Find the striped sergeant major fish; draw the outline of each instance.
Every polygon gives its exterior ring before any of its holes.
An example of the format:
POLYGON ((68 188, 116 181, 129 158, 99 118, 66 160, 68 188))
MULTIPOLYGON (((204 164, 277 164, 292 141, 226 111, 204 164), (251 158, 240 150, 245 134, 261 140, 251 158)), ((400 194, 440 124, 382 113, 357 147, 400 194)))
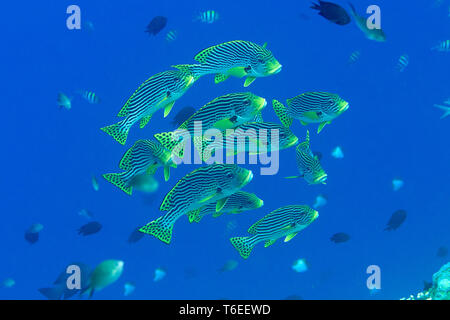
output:
POLYGON ((333 120, 349 108, 349 104, 336 94, 325 92, 307 92, 290 99, 287 99, 287 107, 278 101, 273 99, 273 108, 282 123, 287 127, 291 126, 293 119, 299 119, 302 125, 307 125, 311 123, 319 123, 318 132, 319 134, 326 124, 330 124, 332 120, 333 120))
POLYGON ((249 122, 237 127, 232 135, 227 135, 225 139, 225 147, 229 146, 233 146, 233 149, 227 149, 226 155, 229 156, 236 155, 243 152, 247 152, 251 155, 255 155, 282 150, 293 146, 298 143, 298 139, 289 128, 287 128, 280 124, 268 122, 249 122), (278 134, 272 135, 272 129, 278 134))
MULTIPOLYGON (((232 129, 242 124, 253 120, 261 114, 261 111, 267 104, 266 100, 249 92, 233 93, 218 97, 202 107, 183 123, 177 130, 187 130, 194 138, 194 144, 198 150, 204 150, 208 142, 201 136, 194 136, 194 129, 195 123, 201 122, 202 130, 204 132, 209 129, 214 128, 221 130, 232 129)), ((184 143, 181 138, 177 139, 175 131, 155 134, 155 138, 166 148, 181 157, 184 155, 184 143)))
POLYGON ((246 77, 244 87, 248 87, 257 77, 264 77, 276 74, 281 71, 282 66, 267 48, 265 44, 261 46, 249 41, 235 40, 210 47, 203 50, 196 55, 194 59, 201 64, 192 66, 200 75, 211 74, 215 74, 215 83, 223 82, 231 76, 234 76, 239 78, 246 77))
POLYGON ((242 191, 238 191, 229 197, 226 203, 220 211, 216 211, 216 203, 211 203, 203 207, 199 210, 194 210, 188 214, 189 220, 191 222, 200 222, 203 217, 207 215, 211 215, 215 218, 220 216, 225 213, 228 214, 238 214, 246 211, 258 209, 264 205, 264 201, 256 196, 255 194, 242 191))
POLYGON ((443 52, 450 52, 450 40, 447 40, 443 41, 437 45, 431 48, 431 50, 443 52))
POLYGON ((164 175, 166 182, 170 176, 170 167, 177 167, 175 163, 172 160, 170 151, 166 150, 159 142, 151 140, 138 140, 123 156, 119 164, 120 169, 125 171, 121 173, 112 173, 104 174, 103 177, 108 181, 129 195, 132 195, 133 183, 135 178, 139 179, 141 174, 153 175, 158 167, 164 167, 164 175))
POLYGON ((168 31, 165 37, 166 41, 166 42, 170 43, 176 40, 178 36, 178 31, 176 30, 172 30, 168 31))
POLYGON ((296 149, 296 161, 298 170, 300 174, 299 176, 291 176, 285 178, 303 178, 310 184, 326 184, 327 176, 320 163, 320 161, 317 155, 314 155, 310 148, 310 144, 309 131, 307 131, 306 140, 298 145, 296 149))
POLYGON ((91 104, 96 104, 100 103, 100 99, 96 94, 95 92, 85 90, 81 90, 77 92, 81 95, 82 99, 83 98, 91 104))
POLYGON ((180 65, 176 70, 171 70, 158 73, 148 79, 135 91, 122 108, 118 114, 119 117, 125 117, 124 119, 115 124, 100 129, 110 135, 117 141, 123 145, 126 143, 128 133, 132 125, 140 120, 140 128, 144 128, 150 120, 154 113, 160 109, 164 108, 164 118, 169 114, 176 100, 180 98, 193 84, 197 80, 187 68, 180 65))
POLYGON ((319 214, 318 212, 305 205, 289 205, 276 209, 258 221, 249 228, 248 231, 252 236, 244 237, 232 237, 230 240, 232 244, 238 251, 242 258, 247 259, 256 244, 263 241, 265 242, 265 248, 271 245, 279 238, 285 237, 284 243, 289 241, 302 230, 309 226, 312 222, 318 218, 319 214))
POLYGON ((172 236, 173 225, 182 216, 194 210, 198 210, 202 207, 210 203, 216 203, 216 211, 221 211, 226 204, 229 196, 238 191, 252 180, 253 176, 252 171, 230 164, 213 164, 196 169, 178 181, 178 182, 165 197, 160 207, 160 211, 167 211, 164 215, 142 227, 138 230, 144 233, 152 235, 164 242, 170 244, 172 236))
POLYGON ((405 54, 401 56, 400 57, 396 67, 399 72, 402 72, 406 69, 409 64, 409 56, 405 54))
POLYGON ((211 24, 218 20, 219 18, 219 13, 213 10, 206 10, 206 11, 199 13, 194 19, 194 21, 199 21, 203 23, 211 24))
POLYGON ((367 26, 367 18, 360 16, 356 11, 355 7, 350 3, 349 4, 351 8, 351 13, 354 18, 355 22, 358 27, 365 35, 368 39, 380 42, 382 42, 386 41, 386 36, 384 32, 381 28, 379 30, 378 28, 370 29, 367 26))

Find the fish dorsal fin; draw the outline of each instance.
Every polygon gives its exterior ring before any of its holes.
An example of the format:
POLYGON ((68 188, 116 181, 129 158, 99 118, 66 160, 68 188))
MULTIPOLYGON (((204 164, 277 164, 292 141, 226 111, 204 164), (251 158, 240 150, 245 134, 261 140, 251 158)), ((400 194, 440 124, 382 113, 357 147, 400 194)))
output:
POLYGON ((215 83, 217 84, 223 82, 229 78, 229 75, 221 74, 216 74, 215 77, 215 83))
POLYGON ((267 42, 265 42, 262 47, 265 48, 267 47, 267 42))
POLYGON ((263 221, 264 221, 264 218, 261 219, 256 222, 249 228, 247 232, 251 234, 256 234, 257 232, 256 230, 259 224, 263 221))
POLYGON ((288 242, 289 241, 298 234, 296 233, 290 233, 292 234, 287 235, 284 240, 284 242, 288 242))
POLYGON ((145 127, 152 117, 152 115, 147 115, 149 116, 145 116, 141 118, 140 123, 140 127, 141 129, 145 127))
POLYGON ((265 241, 264 247, 268 247, 275 243, 277 239, 273 239, 265 241))
POLYGON ((163 133, 158 133, 154 135, 154 136, 163 147, 170 151, 172 151, 176 145, 180 143, 179 141, 175 141, 175 136, 173 132, 161 132, 163 133))
POLYGON ((174 100, 173 102, 172 102, 168 104, 164 107, 164 118, 166 118, 169 114, 172 109, 175 102, 174 100))
POLYGON ((199 52, 193 59, 201 63, 205 63, 208 57, 219 45, 217 45, 205 49, 199 52))
POLYGON ((226 198, 223 198, 217 201, 216 206, 216 212, 220 212, 226 204, 228 199, 228 197, 224 197, 226 198))
POLYGON ((244 87, 248 87, 250 84, 254 82, 256 78, 254 77, 252 77, 248 76, 245 81, 244 86, 244 87))

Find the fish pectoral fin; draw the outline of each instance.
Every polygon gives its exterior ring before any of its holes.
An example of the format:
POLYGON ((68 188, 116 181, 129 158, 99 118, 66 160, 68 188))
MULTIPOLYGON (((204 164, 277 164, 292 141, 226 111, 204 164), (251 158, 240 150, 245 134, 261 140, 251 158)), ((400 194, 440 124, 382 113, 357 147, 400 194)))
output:
POLYGON ((246 72, 244 67, 234 67, 236 68, 232 68, 227 71, 227 75, 235 76, 236 77, 241 78, 247 75, 247 72, 246 72))
POLYGON ((284 240, 284 242, 288 242, 289 241, 297 235, 297 231, 296 233, 292 233, 286 236, 284 240))
POLYGON ((168 181, 170 177, 170 166, 164 166, 164 175, 165 181, 168 181))
POLYGON ((265 241, 264 248, 265 246, 265 248, 270 246, 275 243, 277 239, 271 239, 273 240, 269 240, 265 241))
POLYGON ((152 115, 150 115, 142 117, 140 121, 140 125, 139 125, 141 129, 145 127, 148 123, 152 117, 152 115))
POLYGON ((200 200, 199 203, 203 203, 209 201, 217 195, 217 193, 213 194, 200 200))
POLYGON ((320 118, 317 115, 317 113, 313 111, 310 111, 303 113, 303 116, 309 119, 313 120, 317 120, 320 118))
POLYGON ((262 115, 262 114, 263 113, 259 112, 255 115, 254 120, 254 122, 262 122, 260 123, 264 122, 262 115))
POLYGON ((303 177, 301 176, 297 176, 299 175, 295 176, 291 176, 283 177, 286 179, 294 179, 303 177))
POLYGON ((246 78, 244 85, 244 87, 248 87, 249 85, 255 81, 256 77, 250 77, 250 76, 246 78))
POLYGON ((323 122, 319 125, 317 133, 320 133, 325 126, 326 124, 330 124, 331 122, 329 121, 327 122, 323 122))
POLYGON ((235 124, 232 120, 227 118, 228 119, 223 119, 216 122, 213 126, 215 128, 223 130, 228 129, 234 128, 235 124))
POLYGON ((169 114, 172 109, 175 102, 174 100, 173 102, 172 102, 168 104, 164 107, 164 118, 166 118, 169 114))
POLYGON ((300 120, 300 122, 303 126, 307 126, 308 124, 308 123, 302 120, 300 120))
POLYGON ((226 203, 228 199, 228 197, 224 197, 226 198, 223 198, 217 201, 216 206, 216 212, 220 212, 222 210, 226 203))
POLYGON ((215 77, 215 83, 217 84, 223 82, 229 78, 229 75, 221 74, 216 74, 215 77))

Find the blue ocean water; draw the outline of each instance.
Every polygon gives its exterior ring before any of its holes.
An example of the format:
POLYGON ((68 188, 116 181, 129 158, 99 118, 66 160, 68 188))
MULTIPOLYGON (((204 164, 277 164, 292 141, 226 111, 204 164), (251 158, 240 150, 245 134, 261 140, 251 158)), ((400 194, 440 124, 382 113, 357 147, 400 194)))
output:
MULTIPOLYGON (((12 288, 0 288, 0 299, 45 299, 37 289, 50 286, 67 264, 77 260, 93 266, 108 258, 125 261, 123 273, 118 281, 93 296, 98 299, 280 299, 295 295, 307 299, 397 299, 423 289, 423 283, 447 261, 435 255, 440 246, 450 246, 449 177, 450 150, 448 146, 450 119, 440 119, 441 111, 432 106, 449 98, 449 54, 429 50, 450 36, 449 0, 436 7, 432 1, 353 1, 360 14, 372 3, 380 6, 387 42, 381 43, 368 40, 354 23, 344 26, 334 25, 309 8, 309 1, 130 1, 124 3, 103 0, 67 2, 54 0, 43 3, 34 1, 3 3, 0 24, 3 36, 2 65, 3 143, 0 241, 1 245, 0 281, 9 277, 16 281, 12 288), (223 94, 244 91, 242 79, 233 78, 216 85, 212 76, 204 76, 176 103, 169 118, 163 119, 162 111, 156 113, 145 129, 131 128, 126 147, 122 146, 99 129, 117 121, 116 114, 136 88, 151 75, 169 69, 172 64, 193 63, 194 54, 209 46, 236 39, 248 40, 268 47, 284 67, 280 74, 256 80, 247 90, 268 99, 285 100, 307 91, 333 91, 349 102, 350 108, 317 136, 314 126, 304 127, 296 121, 291 129, 302 141, 310 128, 312 148, 323 153, 322 164, 328 174, 328 184, 311 186, 301 179, 282 179, 297 174, 294 148, 280 151, 280 172, 274 176, 259 176, 259 166, 246 165, 256 176, 244 190, 258 195, 266 204, 258 210, 216 218, 206 217, 198 225, 181 218, 175 225, 172 243, 167 245, 149 235, 133 245, 126 242, 132 230, 160 216, 159 206, 164 196, 179 179, 199 166, 185 165, 173 170, 170 180, 165 184, 161 169, 155 174, 160 183, 159 191, 150 195, 136 192, 130 197, 101 178, 102 173, 118 171, 117 165, 123 153, 138 139, 151 138, 155 133, 171 130, 170 118, 184 106, 199 107, 223 94), (322 193, 328 195, 328 204, 319 209, 320 217, 290 242, 280 240, 269 248, 258 245, 248 260, 243 260, 229 242, 230 236, 244 236, 249 226, 274 209, 289 204, 313 204, 317 195, 322 193), (83 20, 92 22, 94 30, 67 30, 66 25, 66 7, 72 4, 80 6, 83 20), (99 233, 83 238, 76 230, 88 221, 77 214, 81 209, 88 209, 103 226, 99 233), (366 286, 368 265, 378 265, 381 269, 381 290, 372 295, 366 286), (146 25, 156 15, 168 16, 168 26, 155 37, 144 33, 146 25), (383 230, 392 213, 400 208, 407 211, 407 219, 399 229, 389 232, 383 230), (37 221, 44 226, 38 242, 32 245, 24 240, 24 230, 37 221), (220 19, 211 25, 193 21, 193 15, 208 9, 220 12, 220 19), (71 110, 59 110, 55 102, 58 91, 73 97, 71 110), (90 104, 75 93, 81 89, 91 90, 101 98, 100 104, 90 104), (309 270, 303 273, 295 273, 290 267, 299 257, 308 260, 309 270), (347 243, 335 244, 328 239, 337 232, 347 232, 351 237, 347 243), (217 271, 231 258, 239 263, 235 270, 222 273, 217 271), (409 55, 409 64, 403 73, 396 69, 399 56, 409 55), (397 175, 405 181, 405 187, 394 193, 391 182, 397 175), (123 285, 129 281, 136 284, 136 290, 128 297, 123 296, 123 285), (154 269, 161 267, 168 273, 164 279, 154 283, 154 269), (164 40, 165 33, 173 29, 178 31, 178 38, 169 44, 164 40), (338 144, 344 150, 344 159, 334 159, 330 153, 338 144), (361 52, 360 60, 350 66, 346 61, 355 49, 361 52), (99 191, 94 191, 91 184, 93 174, 99 181, 99 191), (236 226, 234 230, 226 230, 230 222, 236 226)), ((263 112, 264 120, 279 122, 270 105, 263 112)))

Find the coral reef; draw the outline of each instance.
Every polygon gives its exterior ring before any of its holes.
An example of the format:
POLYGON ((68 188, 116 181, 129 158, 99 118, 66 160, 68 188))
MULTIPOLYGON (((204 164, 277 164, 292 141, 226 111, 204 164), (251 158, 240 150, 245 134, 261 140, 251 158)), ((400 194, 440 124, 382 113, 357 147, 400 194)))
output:
POLYGON ((434 274, 433 277, 432 287, 425 291, 419 293, 415 296, 411 295, 407 298, 403 298, 400 300, 450 300, 450 261, 448 263, 441 267, 439 271, 434 274))

